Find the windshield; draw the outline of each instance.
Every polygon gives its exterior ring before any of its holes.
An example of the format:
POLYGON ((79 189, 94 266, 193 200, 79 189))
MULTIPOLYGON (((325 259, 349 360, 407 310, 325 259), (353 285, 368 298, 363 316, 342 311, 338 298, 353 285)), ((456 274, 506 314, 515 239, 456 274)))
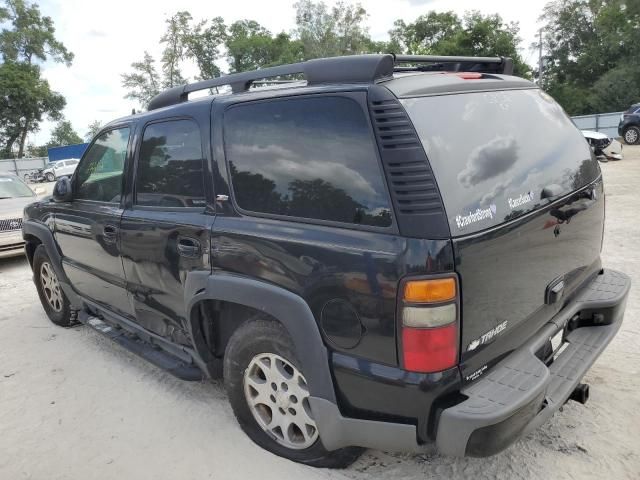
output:
POLYGON ((548 95, 536 89, 495 91, 403 99, 403 102, 425 149, 442 195, 452 234, 463 235, 476 232, 515 218, 586 185, 598 177, 599 167, 586 141, 559 105, 548 95))
POLYGON ((0 176, 0 199, 12 198, 21 197, 30 197, 34 196, 33 191, 25 184, 19 179, 15 177, 4 177, 0 176))

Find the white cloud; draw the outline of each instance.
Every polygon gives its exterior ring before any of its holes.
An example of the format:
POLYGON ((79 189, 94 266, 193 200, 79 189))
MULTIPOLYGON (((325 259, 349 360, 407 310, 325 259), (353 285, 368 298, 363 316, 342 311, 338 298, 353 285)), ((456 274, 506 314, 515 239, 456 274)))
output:
MULTIPOLYGON (((185 0, 178 3, 168 0, 145 1, 139 0, 112 0, 108 2, 93 0, 41 0, 40 5, 43 14, 53 17, 58 37, 75 55, 72 67, 48 64, 43 67, 44 74, 54 89, 65 95, 67 102, 65 114, 80 134, 84 135, 87 125, 95 119, 105 122, 130 113, 135 104, 123 98, 126 92, 121 86, 121 74, 129 71, 131 63, 141 59, 146 49, 158 57, 160 50, 159 39, 164 29, 164 20, 179 10, 188 10, 197 20, 221 15, 228 23, 245 18, 254 19, 273 32, 288 31, 294 28, 293 0, 249 0, 244 2, 185 0)), ((528 2, 517 2, 502 0, 485 0, 481 4, 475 0, 405 0, 391 2, 387 0, 359 0, 370 14, 368 22, 371 35, 377 40, 386 39, 395 19, 401 18, 410 21, 432 9, 440 11, 453 10, 460 14, 467 10, 478 9, 485 13, 500 13, 507 21, 520 21, 524 59, 530 56, 528 49, 537 28, 536 21, 546 0, 532 0, 528 2)), ((44 122, 40 132, 30 137, 30 141, 38 144, 48 141, 51 124, 44 122)), ((358 0, 347 0, 348 4, 358 0)), ((194 73, 187 68, 186 73, 194 73)))

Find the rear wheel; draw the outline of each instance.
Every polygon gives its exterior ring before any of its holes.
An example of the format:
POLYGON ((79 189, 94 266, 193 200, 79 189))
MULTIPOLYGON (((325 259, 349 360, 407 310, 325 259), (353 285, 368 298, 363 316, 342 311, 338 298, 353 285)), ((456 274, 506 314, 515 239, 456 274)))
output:
POLYGON ((624 139, 627 144, 632 145, 640 144, 640 128, 633 126, 635 127, 630 127, 625 131, 624 135, 624 139))
POLYGON ((54 324, 65 327, 71 326, 77 323, 77 311, 72 309, 70 303, 67 298, 62 289, 57 275, 43 245, 39 245, 34 252, 33 263, 34 281, 42 305, 48 317, 54 324))
POLYGON ((255 443, 277 455, 311 466, 329 468, 342 468, 351 464, 363 451, 359 448, 347 448, 335 451, 327 451, 320 441, 318 430, 309 405, 309 387, 296 355, 293 343, 284 327, 276 322, 256 317, 239 327, 230 339, 225 353, 224 366, 225 385, 233 409, 240 426, 255 443))

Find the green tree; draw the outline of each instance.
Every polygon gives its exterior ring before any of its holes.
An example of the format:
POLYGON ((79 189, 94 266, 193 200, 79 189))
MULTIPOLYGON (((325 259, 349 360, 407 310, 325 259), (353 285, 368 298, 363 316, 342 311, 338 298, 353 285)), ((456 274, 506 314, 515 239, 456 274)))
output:
POLYGON ((628 0, 557 0, 547 4, 541 19, 544 23, 543 47, 546 53, 546 59, 542 85, 570 114, 584 114, 625 109, 639 98, 640 72, 640 59, 636 51, 640 43, 640 2, 628 0))
POLYGON ((180 71, 180 62, 186 57, 187 51, 186 40, 190 33, 190 24, 192 20, 191 14, 186 11, 181 11, 166 20, 167 28, 165 34, 161 37, 160 42, 165 45, 161 59, 161 65, 164 76, 163 87, 169 88, 183 84, 186 82, 180 71))
POLYGON ((102 123, 97 120, 93 120, 87 127, 87 131, 85 134, 85 140, 86 142, 90 142, 98 133, 102 128, 102 123))
POLYGON ((49 146, 63 146, 83 143, 82 139, 75 131, 70 121, 61 119, 52 130, 50 140, 47 144, 49 146))
POLYGON ((229 25, 225 44, 231 72, 238 72, 257 69, 262 67, 285 63, 297 62, 303 59, 303 47, 301 43, 290 39, 289 35, 283 32, 274 37, 268 30, 253 20, 241 20, 229 25))
POLYGON ((219 77, 221 74, 220 68, 215 63, 221 56, 221 49, 227 37, 226 26, 222 17, 216 17, 208 21, 204 20, 196 24, 187 30, 184 40, 184 44, 186 48, 186 57, 194 60, 199 70, 199 79, 201 80, 219 77))
POLYGON ((156 60, 145 50, 142 61, 131 63, 132 72, 121 75, 122 85, 127 91, 125 97, 137 101, 142 107, 146 107, 150 100, 163 89, 183 84, 188 80, 181 73, 182 63, 186 60, 194 61, 199 71, 198 79, 205 79, 220 76, 221 72, 216 62, 221 56, 221 49, 227 37, 226 27, 222 18, 218 17, 194 23, 189 12, 183 11, 177 13, 167 20, 167 29, 159 41, 165 46, 157 69, 156 60))
POLYGON ((4 61, 23 62, 30 64, 35 60, 63 62, 70 66, 73 59, 73 54, 67 50, 65 46, 55 38, 55 28, 51 17, 41 15, 39 8, 36 4, 31 4, 22 0, 4 0, 4 7, 0 7, 0 23, 8 23, 11 28, 4 28, 0 33, 0 52, 4 61))
POLYGON ((625 110, 630 106, 636 103, 640 100, 640 66, 636 63, 631 63, 618 66, 603 74, 593 85, 589 92, 587 99, 588 111, 593 113, 625 110))
POLYGON ((38 146, 32 145, 27 145, 26 150, 26 156, 31 158, 44 157, 48 157, 48 149, 47 145, 42 145, 38 146))
POLYGON ((391 43, 397 45, 402 49, 402 53, 417 54, 448 55, 479 56, 504 56, 511 57, 514 62, 514 74, 526 77, 530 75, 530 69, 518 52, 517 46, 520 41, 518 23, 506 23, 499 14, 484 15, 477 11, 466 12, 462 19, 452 11, 440 13, 432 11, 425 15, 421 16, 414 22, 407 24, 401 20, 395 21, 394 28, 390 31, 391 43))
POLYGON ((410 54, 426 54, 433 53, 440 43, 449 41, 463 29, 463 25, 461 20, 458 15, 451 11, 445 12, 439 12, 431 11, 417 18, 414 22, 407 24, 402 20, 395 20, 394 27, 389 33, 393 44, 397 45, 398 50, 395 51, 410 54))
POLYGON ((14 147, 18 144, 17 157, 23 157, 28 132, 38 131, 40 123, 45 116, 56 121, 66 102, 63 97, 50 89, 48 82, 41 78, 40 67, 34 62, 52 60, 70 65, 73 59, 73 54, 67 50, 65 46, 55 38, 55 29, 52 19, 47 16, 42 16, 37 5, 21 0, 4 0, 0 10, 0 55, 2 59, 0 79, 0 128, 1 150, 4 156, 12 156, 14 147))
POLYGON ((0 155, 4 158, 12 157, 14 153, 14 145, 19 144, 17 157, 23 156, 27 132, 36 131, 41 121, 46 117, 52 120, 58 120, 66 103, 64 97, 51 90, 48 82, 41 77, 39 66, 23 63, 5 62, 0 65, 0 145, 0 155))
POLYGON ((160 92, 162 82, 159 74, 155 66, 155 61, 151 55, 145 51, 143 61, 131 63, 134 72, 121 75, 122 81, 122 86, 128 90, 125 98, 138 101, 140 105, 146 106, 152 98, 160 92))
POLYGON ((296 11, 296 24, 295 35, 302 43, 306 59, 363 53, 367 53, 380 46, 375 44, 371 40, 366 22, 368 14, 361 4, 347 5, 340 1, 330 8, 322 1, 301 0, 294 4, 296 11))

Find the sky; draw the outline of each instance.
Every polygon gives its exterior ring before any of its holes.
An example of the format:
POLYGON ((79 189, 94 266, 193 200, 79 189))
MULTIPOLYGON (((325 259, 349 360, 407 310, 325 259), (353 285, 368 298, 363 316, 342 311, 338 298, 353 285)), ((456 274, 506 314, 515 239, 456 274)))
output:
MULTIPOLYGON (((44 64, 43 72, 53 88, 68 99, 64 114, 83 138, 90 122, 97 120, 103 123, 130 113, 133 108, 140 108, 135 102, 124 98, 126 92, 121 85, 121 74, 129 72, 131 63, 142 59, 145 49, 158 58, 161 50, 159 40, 164 31, 166 19, 179 10, 188 10, 196 20, 222 16, 227 23, 247 18, 255 20, 274 33, 292 30, 295 25, 294 0, 182 0, 178 2, 171 0, 39 0, 41 12, 53 18, 57 36, 75 56, 72 67, 59 64, 44 64)), ((369 14, 368 23, 371 36, 377 40, 388 39, 388 32, 399 17, 409 23, 430 10, 443 11, 452 10, 461 15, 466 11, 474 9, 486 14, 499 13, 507 21, 519 22, 520 27, 521 53, 527 62, 534 64, 537 56, 530 48, 539 27, 538 19, 547 0, 359 0, 369 14)), ((38 145, 48 141, 52 124, 44 121, 39 132, 30 135, 28 142, 38 145)), ((345 0, 345 3, 359 3, 355 0, 345 0)), ((331 6, 334 0, 324 0, 331 6)))

